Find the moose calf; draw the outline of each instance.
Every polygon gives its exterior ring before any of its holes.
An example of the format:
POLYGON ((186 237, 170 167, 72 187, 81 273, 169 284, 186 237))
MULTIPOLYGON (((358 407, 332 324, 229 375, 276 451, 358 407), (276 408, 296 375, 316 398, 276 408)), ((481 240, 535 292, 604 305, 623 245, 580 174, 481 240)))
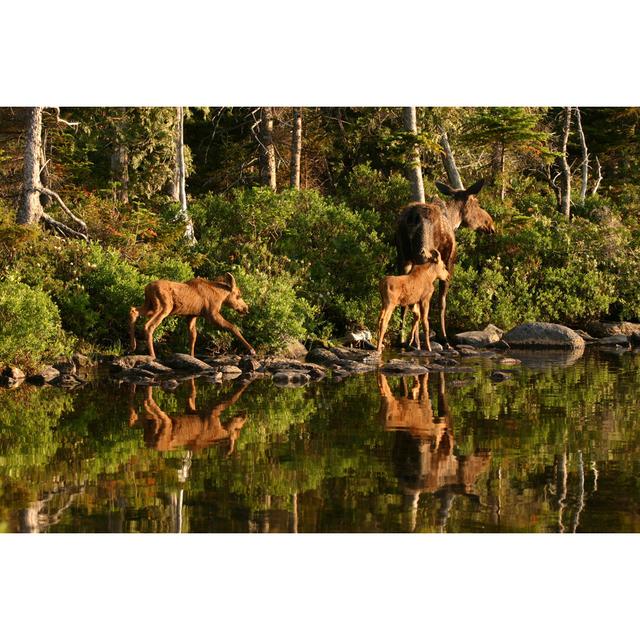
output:
POLYGON ((430 301, 434 291, 434 283, 437 278, 445 282, 449 277, 449 273, 437 249, 432 249, 426 263, 414 265, 409 274, 398 276, 388 276, 382 279, 379 286, 382 302, 382 307, 378 322, 378 343, 377 352, 382 353, 384 337, 392 314, 397 306, 411 306, 415 317, 412 336, 416 338, 418 348, 420 347, 418 326, 421 317, 425 333, 427 349, 431 351, 428 317, 430 301))
POLYGON ((152 282, 145 287, 145 303, 140 307, 131 307, 129 325, 131 349, 133 353, 136 349, 135 326, 136 321, 140 315, 150 318, 145 325, 144 329, 149 355, 155 358, 153 342, 153 333, 164 319, 171 315, 186 316, 190 339, 190 355, 194 356, 195 344, 197 337, 196 322, 198 317, 203 317, 213 325, 230 331, 239 339, 252 355, 255 355, 255 350, 244 338, 236 326, 222 317, 220 312, 222 305, 227 306, 243 314, 247 313, 249 309, 243 299, 232 274, 228 273, 212 281, 198 278, 182 283, 165 280, 159 280, 152 282))

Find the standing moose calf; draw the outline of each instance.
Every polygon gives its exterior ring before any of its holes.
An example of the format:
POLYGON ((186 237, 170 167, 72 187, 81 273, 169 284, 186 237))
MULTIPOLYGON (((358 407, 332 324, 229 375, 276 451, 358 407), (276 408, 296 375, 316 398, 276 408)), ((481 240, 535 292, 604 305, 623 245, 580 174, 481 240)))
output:
POLYGON ((409 274, 398 276, 386 276, 380 283, 380 290, 382 305, 378 323, 378 353, 382 353, 384 336, 386 332, 391 315, 397 306, 411 306, 415 317, 412 334, 416 336, 419 349, 419 335, 418 326, 420 319, 422 319, 428 350, 431 352, 428 317, 430 300, 435 289, 434 283, 437 278, 445 282, 449 277, 449 273, 437 249, 432 249, 424 264, 415 264, 409 274))
POLYGON ((249 309, 243 299, 232 274, 227 273, 213 281, 198 278, 182 283, 165 280, 153 281, 145 287, 145 301, 141 307, 131 307, 129 325, 131 351, 136 352, 135 324, 140 315, 149 318, 144 328, 149 354, 155 358, 155 352, 153 344, 153 333, 164 319, 171 315, 183 316, 187 318, 190 341, 190 355, 194 356, 197 334, 196 323, 198 317, 203 317, 212 325, 231 331, 254 356, 256 350, 246 341, 237 327, 222 316, 220 312, 222 305, 227 306, 245 315, 249 309))

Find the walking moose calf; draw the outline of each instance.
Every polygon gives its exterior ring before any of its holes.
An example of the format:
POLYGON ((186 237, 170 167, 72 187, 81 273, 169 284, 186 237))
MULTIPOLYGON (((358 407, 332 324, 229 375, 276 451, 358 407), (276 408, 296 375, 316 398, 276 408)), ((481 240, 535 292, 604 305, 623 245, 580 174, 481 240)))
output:
POLYGON ((139 316, 148 317, 144 329, 149 354, 155 358, 155 352, 153 342, 153 333, 165 318, 171 315, 183 316, 187 318, 190 341, 190 355, 194 356, 197 334, 196 323, 198 317, 203 317, 212 325, 231 331, 254 356, 256 350, 246 341, 237 327, 222 316, 220 312, 222 306, 227 306, 245 315, 249 309, 244 300, 232 274, 228 273, 212 281, 196 278, 183 283, 166 280, 153 281, 145 287, 145 303, 140 307, 131 307, 129 325, 131 351, 136 352, 135 324, 139 316))
POLYGON ((397 306, 411 306, 415 317, 412 333, 416 340, 419 349, 419 322, 422 318, 428 350, 431 351, 428 318, 430 301, 435 289, 434 284, 436 278, 445 281, 449 278, 449 274, 438 250, 432 249, 424 264, 415 264, 409 274, 398 276, 386 276, 380 283, 380 291, 382 302, 382 307, 378 322, 378 353, 382 353, 384 336, 386 332, 391 315, 397 306))

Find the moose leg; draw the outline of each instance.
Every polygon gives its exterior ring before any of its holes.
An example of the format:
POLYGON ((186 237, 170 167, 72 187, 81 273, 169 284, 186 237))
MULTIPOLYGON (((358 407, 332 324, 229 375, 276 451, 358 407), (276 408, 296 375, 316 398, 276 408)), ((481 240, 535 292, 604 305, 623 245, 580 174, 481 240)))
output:
POLYGON ((170 315, 170 310, 162 310, 155 315, 147 322, 145 326, 147 341, 149 355, 156 358, 153 342, 153 334, 157 328, 166 317, 170 315))
POLYGON ((187 323, 189 335, 189 340, 190 356, 194 357, 196 338, 197 340, 197 329, 196 325, 197 321, 197 316, 191 316, 187 318, 187 323))
POLYGON ((446 325, 445 321, 446 311, 446 299, 449 287, 449 281, 440 281, 439 292, 440 316, 442 336, 444 344, 443 346, 448 349, 450 347, 446 332, 446 325))
POLYGON ((414 344, 419 351, 421 347, 419 326, 420 322, 420 313, 418 305, 413 305, 412 310, 414 317, 411 336, 409 343, 409 347, 414 344))
POLYGON ((230 331, 236 336, 249 351, 250 355, 255 355, 256 353, 252 346, 245 340, 240 331, 234 324, 226 320, 223 316, 218 313, 214 312, 207 318, 213 324, 230 331))
POLYGON ((382 310, 380 316, 379 320, 378 335, 378 344, 377 351, 380 355, 382 353, 384 341, 384 337, 388 327, 389 321, 394 310, 396 306, 392 306, 382 310))
POLYGON ((140 308, 131 307, 129 314, 129 323, 130 345, 131 351, 135 352, 137 345, 135 335, 135 328, 136 322, 140 315, 140 308))
POLYGON ((430 333, 428 316, 429 312, 429 301, 422 301, 420 304, 420 313, 422 317, 422 321, 424 329, 426 342, 428 351, 431 351, 430 338, 429 331, 430 333))

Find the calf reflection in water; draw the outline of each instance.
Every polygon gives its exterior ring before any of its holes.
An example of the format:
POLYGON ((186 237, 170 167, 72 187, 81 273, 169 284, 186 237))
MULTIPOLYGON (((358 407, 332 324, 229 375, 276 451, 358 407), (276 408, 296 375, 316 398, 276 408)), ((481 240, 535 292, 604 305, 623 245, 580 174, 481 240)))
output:
MULTIPOLYGON (((191 451, 197 451, 210 446, 228 442, 229 447, 226 455, 231 455, 235 449, 235 444, 240 432, 248 417, 245 411, 230 418, 223 423, 221 419, 221 414, 236 403, 250 384, 246 382, 229 398, 204 411, 198 411, 196 407, 196 390, 195 379, 190 379, 190 395, 187 400, 185 414, 170 416, 154 401, 152 386, 146 387, 144 406, 146 420, 144 424, 144 439, 147 446, 163 452, 179 449, 187 449, 191 451)), ((139 421, 139 416, 131 406, 130 411, 130 426, 139 421)))
POLYGON ((428 374, 413 377, 413 385, 410 389, 406 378, 402 378, 403 394, 400 398, 394 395, 385 376, 379 372, 378 385, 381 396, 380 419, 385 429, 396 432, 393 454, 394 469, 409 503, 411 516, 410 527, 412 532, 416 528, 419 499, 422 493, 435 494, 440 503, 436 524, 440 531, 444 531, 454 497, 458 495, 465 495, 479 502, 474 486, 479 476, 488 469, 491 454, 487 452, 478 452, 469 456, 457 456, 453 454, 454 442, 452 423, 446 399, 444 373, 439 376, 437 415, 434 413, 428 389, 428 374))

